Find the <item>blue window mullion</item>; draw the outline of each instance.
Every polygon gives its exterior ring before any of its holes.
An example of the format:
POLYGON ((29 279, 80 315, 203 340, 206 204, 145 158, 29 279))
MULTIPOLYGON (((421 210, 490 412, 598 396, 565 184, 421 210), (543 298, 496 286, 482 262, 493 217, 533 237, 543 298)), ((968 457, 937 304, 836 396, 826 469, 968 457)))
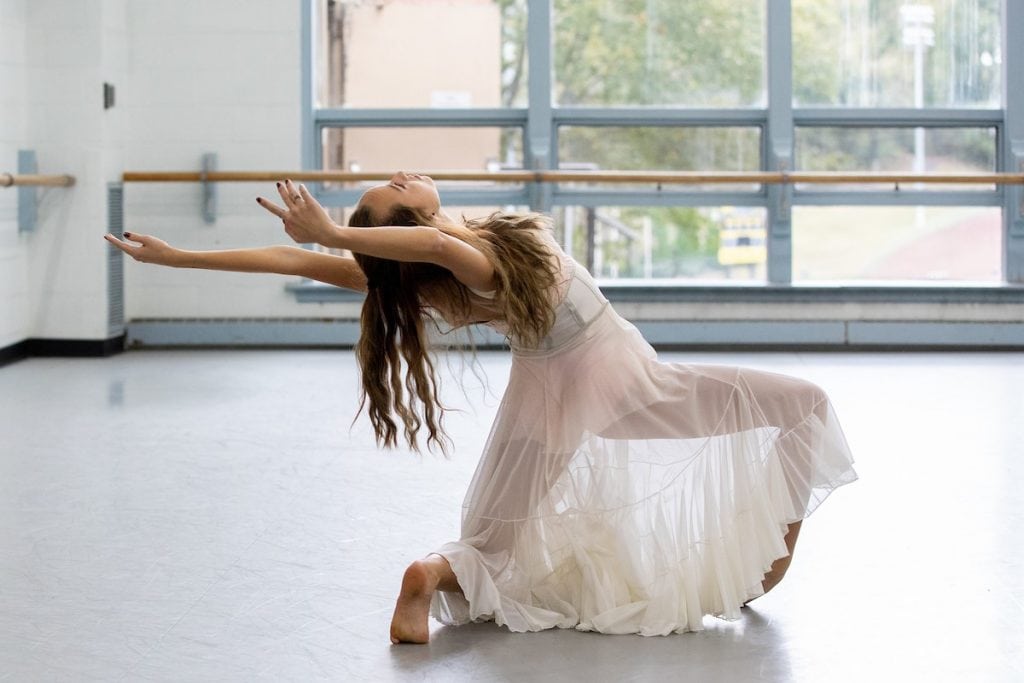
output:
MULTIPOLYGON (((1016 0, 1003 0, 1002 50, 1003 54, 1003 90, 1004 122, 1002 134, 1001 172, 1024 173, 1024 41, 1019 39, 1024 32, 1024 3, 1016 0)), ((1015 284, 1024 284, 1024 202, 1024 188, 1020 185, 1006 185, 1004 191, 1003 217, 1004 225, 1004 271, 1007 282, 1015 284)))
MULTIPOLYGON (((369 109, 317 108, 315 100, 317 19, 315 0, 302 0, 301 162, 304 169, 321 169, 323 129, 333 127, 440 126, 513 126, 523 128, 523 162, 527 170, 546 170, 558 168, 558 125, 605 126, 754 126, 761 127, 762 171, 794 171, 795 126, 862 127, 993 127, 997 129, 998 171, 1024 173, 1024 42, 1010 38, 1024 34, 1024 3, 1003 0, 1003 109, 867 109, 804 107, 794 110, 792 100, 791 0, 766 0, 766 38, 767 104, 766 108, 707 109, 659 107, 556 107, 553 98, 553 0, 527 0, 527 48, 529 56, 528 107, 473 109, 369 109)), ((512 203, 528 203, 534 210, 549 211, 556 205, 703 205, 766 206, 768 235, 768 283, 783 286, 791 284, 792 205, 851 205, 1002 206, 1004 218, 1004 271, 1010 283, 1024 283, 1024 187, 1008 185, 995 191, 907 192, 794 190, 791 186, 769 185, 752 192, 723 192, 680 189, 656 193, 649 188, 619 187, 607 190, 530 183, 521 186, 497 189, 460 188, 445 192, 465 204, 512 203)), ((358 194, 354 189, 324 193, 323 200, 349 202, 358 194)))
MULTIPOLYGON (((784 172, 793 170, 794 130, 792 99, 792 41, 790 0, 766 0, 767 32, 766 36, 768 113, 765 131, 765 153, 762 161, 764 170, 771 172, 784 172)), ((770 185, 767 189, 767 226, 768 230, 767 267, 768 282, 772 284, 790 284, 792 280, 792 187, 785 185, 770 185)))
MULTIPOLYGON (((552 0, 527 0, 528 107, 524 156, 524 164, 527 169, 537 171, 553 169, 557 158, 556 144, 553 127, 552 81, 553 77, 552 0)), ((549 183, 534 183, 531 188, 530 208, 536 211, 548 211, 551 207, 551 189, 549 183)))

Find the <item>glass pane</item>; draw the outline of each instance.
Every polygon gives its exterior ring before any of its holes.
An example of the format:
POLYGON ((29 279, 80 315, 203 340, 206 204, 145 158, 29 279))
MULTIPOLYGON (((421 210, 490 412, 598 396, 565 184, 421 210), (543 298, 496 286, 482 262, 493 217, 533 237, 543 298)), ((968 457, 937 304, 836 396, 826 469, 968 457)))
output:
POLYGON ((674 0, 554 0, 554 40, 555 100, 559 105, 681 105, 705 107, 758 106, 765 102, 764 58, 765 50, 765 0, 709 0, 697 3, 674 0))
POLYGON ((755 171, 760 169, 760 129, 753 127, 604 127, 560 126, 558 132, 560 167, 593 170, 755 171))
MULTIPOLYGON (((802 127, 796 130, 795 149, 797 168, 802 171, 838 171, 957 174, 990 173, 996 171, 996 129, 992 128, 815 128, 802 127)), ((993 190, 993 185, 953 185, 921 184, 917 189, 944 191, 951 189, 993 190)), ((879 189, 868 185, 857 185, 848 189, 879 189)))
POLYGON ((793 208, 793 280, 960 280, 993 282, 1002 280, 1000 241, 1001 229, 1001 209, 994 207, 868 207, 858 206, 824 207, 801 206, 793 208))
POLYGON ((766 277, 766 242, 765 211, 760 208, 732 207, 589 207, 567 206, 558 208, 554 215, 557 235, 566 250, 598 278, 617 279, 642 279, 650 281, 713 280, 764 281, 766 277))
POLYGON ((792 0, 793 62, 794 102, 799 105, 838 105, 850 107, 952 107, 957 106, 1000 107, 1001 68, 1000 35, 1001 0, 960 0, 929 3, 900 0, 792 0))
MULTIPOLYGON (((728 171, 758 171, 760 167, 760 129, 752 127, 602 127, 563 126, 558 128, 559 168, 573 170, 728 171)), ((688 190, 748 190, 751 186, 737 185, 672 185, 671 189, 688 190)), ((651 187, 630 183, 630 188, 647 189, 651 187)))
POLYGON ((521 128, 478 127, 354 127, 325 129, 323 137, 324 170, 373 171, 392 172, 396 170, 423 171, 496 171, 506 169, 521 169, 523 165, 523 137, 521 128))
MULTIPOLYGON (((486 217, 496 212, 517 212, 524 213, 530 211, 527 206, 464 205, 450 205, 444 202, 443 207, 447 215, 458 221, 462 221, 486 217)), ((346 225, 356 206, 346 206, 344 207, 326 207, 333 220, 341 225, 346 225)), ((350 255, 350 251, 346 249, 330 248, 317 244, 311 244, 306 246, 316 251, 341 255, 350 255)))
POLYGON ((419 0, 389 0, 385 3, 356 0, 317 0, 319 35, 317 45, 318 72, 317 107, 480 107, 525 106, 527 75, 525 47, 526 0, 447 0, 438 3, 419 0))
MULTIPOLYGON (((522 213, 529 212, 529 208, 524 206, 467 205, 450 205, 444 202, 443 209, 448 216, 459 222, 487 217, 496 212, 517 212, 522 213)), ((355 211, 355 206, 333 209, 339 213, 339 223, 347 223, 348 218, 355 211)))

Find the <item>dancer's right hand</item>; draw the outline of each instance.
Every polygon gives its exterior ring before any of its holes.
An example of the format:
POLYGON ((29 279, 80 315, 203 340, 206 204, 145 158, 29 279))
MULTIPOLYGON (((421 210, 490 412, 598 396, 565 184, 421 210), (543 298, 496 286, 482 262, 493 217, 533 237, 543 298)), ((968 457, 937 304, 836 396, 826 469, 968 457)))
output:
POLYGON ((174 257, 180 252, 160 239, 153 236, 124 232, 125 240, 121 240, 111 234, 104 235, 104 239, 137 261, 145 263, 152 263, 160 265, 173 265, 174 257), (130 243, 137 242, 138 246, 130 243))

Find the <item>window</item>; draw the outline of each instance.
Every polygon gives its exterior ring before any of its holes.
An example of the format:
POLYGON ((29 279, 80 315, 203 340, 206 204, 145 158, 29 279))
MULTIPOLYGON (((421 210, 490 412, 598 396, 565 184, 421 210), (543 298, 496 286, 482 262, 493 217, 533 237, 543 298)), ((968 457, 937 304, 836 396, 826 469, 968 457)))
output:
MULTIPOLYGON (((626 126, 603 127, 563 126, 558 129, 559 167, 568 169, 611 170, 726 171, 758 171, 761 166, 761 137, 759 128, 687 126, 658 127, 626 126)), ((705 190, 721 190, 722 186, 705 186, 705 190)))
POLYGON ((644 206, 607 207, 563 206, 555 212, 556 232, 565 250, 590 270, 595 277, 608 280, 645 280, 652 281, 719 280, 763 282, 765 278, 766 254, 765 210, 754 207, 728 207, 644 206))
MULTIPOLYGON (((346 171, 433 170, 642 171, 702 174, 808 172, 969 175, 1020 172, 1024 107, 1014 90, 1004 98, 1005 73, 1024 68, 1024 56, 1005 36, 1024 35, 1024 6, 1004 0, 707 0, 699 3, 673 0, 305 0, 310 39, 305 159, 309 167, 346 171)), ((684 182, 468 182, 439 184, 445 203, 466 207, 521 206, 553 214, 562 242, 607 285, 636 280, 653 287, 688 286, 710 280, 776 285, 872 281, 888 287, 934 282, 1024 283, 1024 234, 1020 188, 989 183, 850 183, 778 185, 756 179, 726 183, 705 178, 684 182)), ((322 196, 338 206, 351 205, 364 184, 338 183, 321 186, 322 196)))
POLYGON ((446 0, 440 3, 415 0, 316 0, 318 72, 323 75, 315 90, 317 103, 322 107, 498 107, 524 104, 527 80, 525 41, 526 1, 520 0, 446 0))
MULTIPOLYGON (((930 128, 802 127, 796 129, 795 144, 796 168, 802 171, 832 171, 966 174, 991 173, 996 170, 996 128, 930 128)), ((963 190, 994 190, 992 185, 934 185, 920 184, 914 188, 929 191, 947 191, 952 188, 963 190)), ((847 191, 880 189, 872 185, 861 184, 842 188, 847 191)))
POLYGON ((560 105, 678 105, 708 107, 737 107, 760 106, 765 102, 765 0, 721 0, 714 2, 682 2, 678 0, 556 0, 554 4, 554 51, 555 101, 560 105))
POLYGON ((324 169, 333 170, 368 171, 384 171, 401 169, 460 170, 492 171, 521 169, 523 165, 522 129, 477 126, 469 127, 436 126, 432 127, 403 127, 377 127, 325 128, 323 136, 324 169))
POLYGON ((822 105, 856 107, 998 107, 1000 103, 1001 67, 1000 33, 1001 0, 963 0, 936 2, 897 0, 792 0, 794 104, 801 105, 822 105))
POLYGON ((1000 252, 1001 218, 999 209, 990 207, 900 206, 803 206, 795 208, 793 219, 793 281, 865 280, 870 281, 956 281, 999 282, 1002 277, 1000 252))

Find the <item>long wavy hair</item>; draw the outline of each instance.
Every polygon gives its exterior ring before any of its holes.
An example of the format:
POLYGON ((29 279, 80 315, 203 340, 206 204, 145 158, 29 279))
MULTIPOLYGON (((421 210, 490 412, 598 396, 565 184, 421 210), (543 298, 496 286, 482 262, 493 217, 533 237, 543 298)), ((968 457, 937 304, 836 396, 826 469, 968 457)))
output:
MULTIPOLYGON (((419 452, 418 433, 425 426, 428 450, 436 445, 447 456, 450 440, 443 428, 443 416, 447 409, 439 402, 437 374, 428 350, 424 323, 432 308, 456 328, 471 323, 473 305, 467 288, 446 269, 432 264, 402 262, 354 253, 354 258, 366 276, 368 292, 361 312, 361 334, 355 351, 363 380, 359 412, 366 408, 379 446, 396 448, 400 421, 409 448, 419 452)), ((367 207, 360 207, 349 217, 348 226, 358 227, 430 225, 479 249, 494 266, 497 289, 494 301, 495 319, 506 325, 509 337, 526 347, 535 345, 546 335, 554 321, 552 294, 558 269, 541 233, 550 229, 550 219, 543 215, 494 213, 487 217, 456 224, 408 207, 395 205, 387 215, 375 216, 367 207)))

